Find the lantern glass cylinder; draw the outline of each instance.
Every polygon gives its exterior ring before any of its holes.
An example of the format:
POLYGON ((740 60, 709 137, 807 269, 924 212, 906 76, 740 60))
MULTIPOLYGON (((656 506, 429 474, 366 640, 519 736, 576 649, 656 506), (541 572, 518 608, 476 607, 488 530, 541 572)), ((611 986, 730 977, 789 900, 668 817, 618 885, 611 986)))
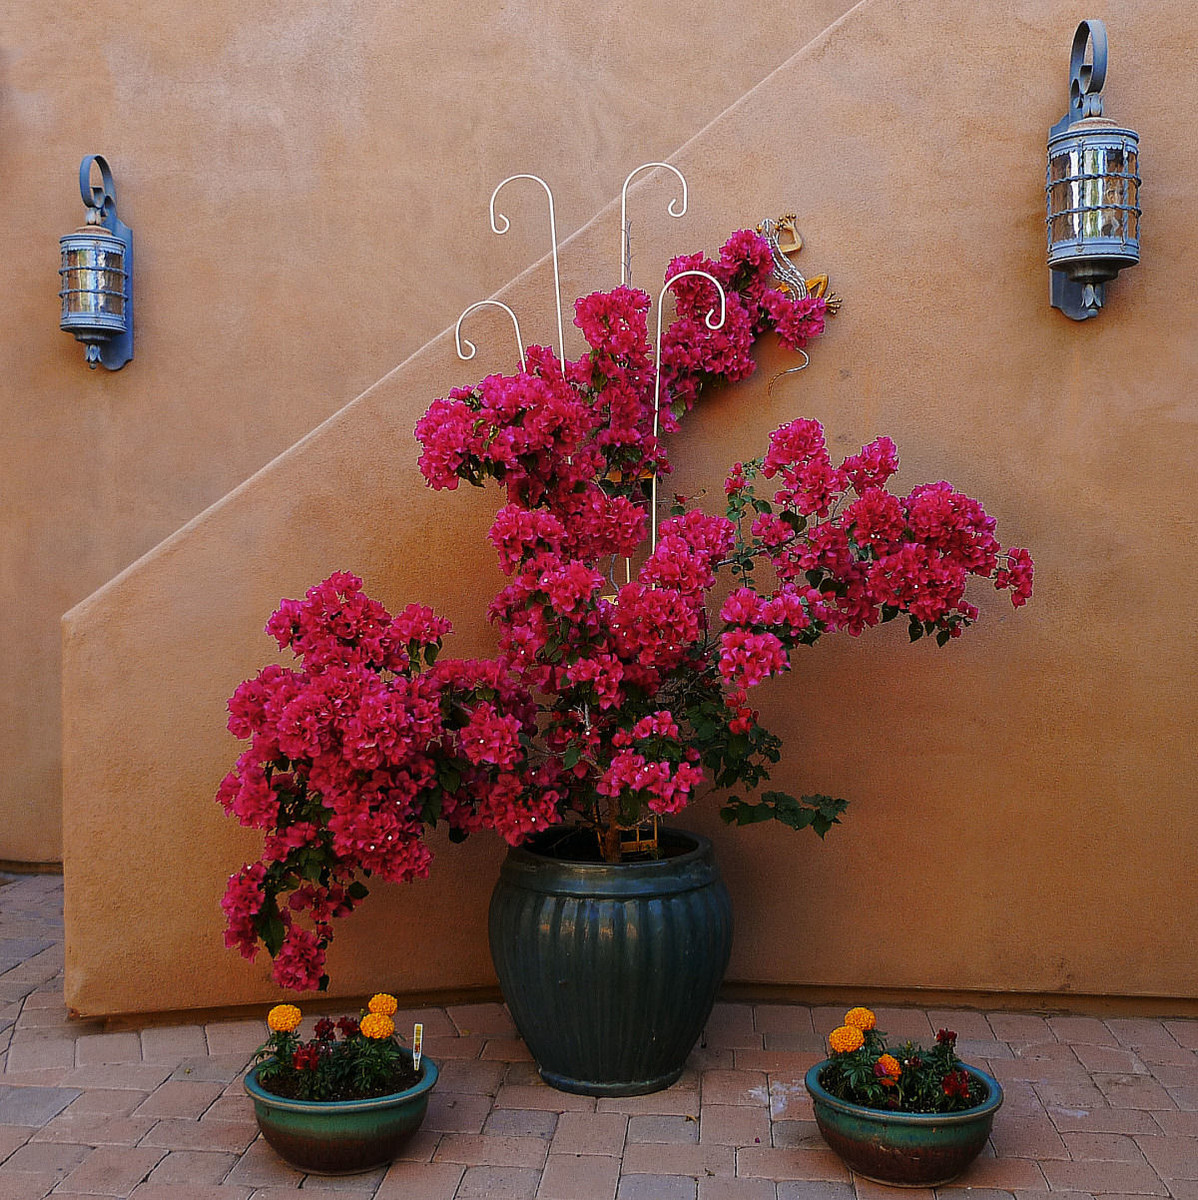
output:
POLYGON ((90 342, 103 341, 116 334, 124 333, 127 327, 125 249, 121 240, 99 227, 87 226, 60 239, 62 255, 61 328, 72 333, 81 341, 90 342))
POLYGON ((1137 134, 1099 116, 1084 119, 1048 140, 1047 194, 1048 266, 1064 272, 1074 283, 1097 283, 1112 279, 1123 269, 1139 261, 1140 220, 1137 134))

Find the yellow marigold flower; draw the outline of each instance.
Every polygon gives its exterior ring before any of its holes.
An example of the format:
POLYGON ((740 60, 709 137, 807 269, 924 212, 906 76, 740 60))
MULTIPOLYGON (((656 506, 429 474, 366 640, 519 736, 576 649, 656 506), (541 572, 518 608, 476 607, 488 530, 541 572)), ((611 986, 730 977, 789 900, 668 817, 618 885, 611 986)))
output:
POLYGON ((852 1052, 860 1049, 864 1042, 864 1036, 861 1030, 853 1026, 845 1025, 833 1030, 829 1037, 829 1043, 833 1052, 852 1052))
POLYGON ((296 1006, 291 1004, 281 1004, 273 1007, 268 1014, 267 1023, 270 1030, 274 1032, 292 1033, 298 1026, 302 1018, 301 1010, 296 1006))
POLYGON ((896 1080, 901 1076, 902 1072, 901 1066, 896 1058, 892 1055, 887 1053, 880 1056, 877 1064, 885 1073, 889 1077, 896 1080))
POLYGON ((376 1040, 381 1040, 391 1037, 395 1031, 395 1024, 387 1014, 372 1012, 362 1018, 360 1025, 360 1031, 363 1036, 376 1040))
POLYGON ((381 993, 373 996, 369 1002, 368 1009, 370 1013, 381 1014, 389 1017, 394 1015, 398 1007, 397 999, 389 994, 381 993))
POLYGON ((876 1026, 876 1018, 874 1013, 867 1008, 858 1006, 849 1010, 844 1017, 844 1025, 864 1031, 873 1030, 876 1026))

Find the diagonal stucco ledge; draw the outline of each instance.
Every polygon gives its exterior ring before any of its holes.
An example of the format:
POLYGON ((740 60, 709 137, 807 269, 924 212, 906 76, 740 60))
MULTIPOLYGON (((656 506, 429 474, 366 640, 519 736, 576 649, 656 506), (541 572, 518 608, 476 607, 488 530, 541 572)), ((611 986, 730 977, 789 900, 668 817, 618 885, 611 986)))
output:
MULTIPOLYGON (((1172 98, 1187 85, 1193 14, 1183 1, 1097 4, 1113 41, 1109 106, 1141 132, 1146 173, 1144 263, 1117 282, 1100 319, 1076 326, 1048 308, 1043 251, 1042 146, 1063 104, 1075 9, 1057 0, 968 6, 946 0, 866 0, 725 112, 672 158, 692 184, 692 211, 681 221, 664 216, 669 184, 655 177, 634 190, 634 282, 656 286, 673 254, 717 247, 728 233, 785 211, 799 212, 807 274, 827 271, 845 304, 802 373, 765 390, 783 358, 768 347, 751 382, 707 400, 678 434, 676 490, 716 495, 729 462, 759 453, 771 428, 800 414, 818 417, 843 453, 884 432, 900 445, 900 487, 946 477, 987 504, 1005 541, 1030 547, 1038 562, 1037 597, 1016 615, 1002 596, 980 596, 980 625, 941 653, 888 627, 860 640, 825 641, 763 697, 764 720, 785 738, 779 786, 846 795, 852 807, 825 843, 779 829, 720 830, 711 804, 686 813, 684 823, 715 836, 738 916, 730 980, 755 986, 1182 998, 1198 990, 1190 927, 1198 890, 1186 851, 1198 829, 1188 757, 1194 646, 1174 642, 1173 602, 1193 576, 1192 467, 1181 446, 1193 423, 1198 361, 1187 346, 1198 297, 1183 268, 1198 248, 1182 203, 1198 191, 1194 130, 1175 124, 1172 98)), ((228 874, 258 853, 258 839, 226 819, 211 797, 238 751, 224 728, 227 695, 271 656, 262 627, 274 606, 337 569, 354 569, 391 608, 418 599, 454 620, 450 654, 486 651, 485 601, 500 584, 486 533, 496 492, 431 493, 419 477, 412 426, 434 396, 513 362, 507 320, 480 313, 468 329, 480 356, 461 365, 445 333, 64 617, 64 816, 68 1006, 87 1016, 238 1005, 277 999, 265 958, 249 965, 223 947, 219 898, 228 874)), ((339 932, 329 959, 334 995, 444 993, 494 985, 485 938, 486 903, 503 847, 481 837, 456 848, 438 840, 432 878, 402 889, 384 885, 339 932)), ((561 247, 565 300, 618 280, 618 204, 561 247)), ((542 261, 504 290, 529 340, 552 341, 551 271, 542 261)))

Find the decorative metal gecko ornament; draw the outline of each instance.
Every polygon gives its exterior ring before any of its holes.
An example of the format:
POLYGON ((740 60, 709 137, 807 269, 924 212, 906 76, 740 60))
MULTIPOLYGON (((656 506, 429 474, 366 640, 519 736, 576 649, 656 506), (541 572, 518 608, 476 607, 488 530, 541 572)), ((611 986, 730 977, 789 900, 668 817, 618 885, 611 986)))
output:
POLYGON ((774 273, 780 289, 795 299, 803 299, 809 295, 825 299, 828 315, 834 315, 838 312, 842 302, 841 298, 828 291, 828 277, 825 273, 806 280, 787 256, 801 251, 803 243, 796 226, 797 215, 791 212, 776 219, 766 218, 757 227, 757 231, 766 241, 770 248, 774 264, 774 273))

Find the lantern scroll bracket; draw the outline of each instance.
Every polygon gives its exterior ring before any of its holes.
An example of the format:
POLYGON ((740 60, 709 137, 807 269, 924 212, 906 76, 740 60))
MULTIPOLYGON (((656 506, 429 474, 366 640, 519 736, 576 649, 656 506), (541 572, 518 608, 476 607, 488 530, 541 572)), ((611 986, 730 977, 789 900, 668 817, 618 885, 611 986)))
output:
POLYGON ((1066 117, 1053 128, 1053 133, 1062 132, 1075 121, 1086 117, 1103 115, 1102 91, 1105 85, 1108 50, 1107 34, 1104 23, 1099 20, 1081 22, 1076 30, 1071 50, 1070 109, 1066 117), (1087 46, 1091 47, 1091 63, 1085 63, 1087 46))

